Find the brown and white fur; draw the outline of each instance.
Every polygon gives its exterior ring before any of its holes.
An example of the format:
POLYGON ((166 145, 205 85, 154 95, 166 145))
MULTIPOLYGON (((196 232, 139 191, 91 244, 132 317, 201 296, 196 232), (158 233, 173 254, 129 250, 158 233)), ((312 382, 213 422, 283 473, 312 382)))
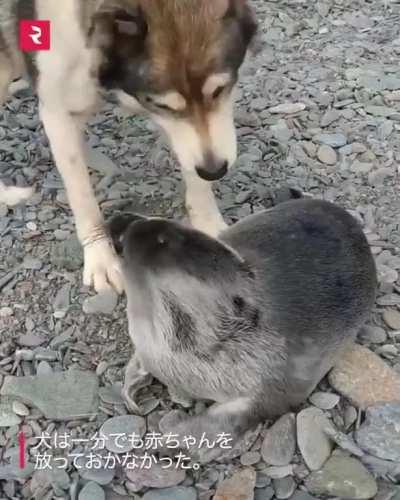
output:
POLYGON ((102 216, 92 189, 84 155, 83 132, 87 120, 97 108, 101 94, 106 90, 115 90, 123 104, 135 111, 144 110, 166 131, 181 166, 186 188, 186 205, 193 225, 215 237, 225 226, 213 195, 211 181, 221 178, 236 160, 236 141, 233 116, 233 93, 238 71, 255 30, 255 23, 247 0, 66 0, 61 3, 53 0, 0 0, 0 102, 5 100, 10 82, 28 72, 33 79, 39 96, 40 113, 56 164, 63 179, 85 256, 84 283, 100 290, 112 285, 118 290, 122 289, 119 261, 105 230, 102 216), (51 20, 51 49, 24 56, 18 50, 18 22, 20 18, 51 20))

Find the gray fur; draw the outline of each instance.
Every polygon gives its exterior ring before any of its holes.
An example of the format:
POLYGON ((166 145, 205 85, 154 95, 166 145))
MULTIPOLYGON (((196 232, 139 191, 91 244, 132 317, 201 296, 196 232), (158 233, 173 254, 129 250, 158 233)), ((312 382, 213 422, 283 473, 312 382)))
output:
POLYGON ((130 224, 126 215, 122 226, 115 221, 110 226, 119 228, 118 240, 122 242, 127 290, 130 333, 142 366, 171 389, 193 398, 218 402, 206 414, 181 423, 178 431, 200 435, 206 431, 240 433, 262 420, 275 417, 302 403, 333 365, 336 358, 355 337, 368 316, 374 302, 376 286, 376 269, 367 241, 358 223, 343 209, 328 202, 308 199, 300 199, 282 203, 271 209, 248 217, 226 230, 218 241, 175 222, 158 219, 136 220, 130 224))

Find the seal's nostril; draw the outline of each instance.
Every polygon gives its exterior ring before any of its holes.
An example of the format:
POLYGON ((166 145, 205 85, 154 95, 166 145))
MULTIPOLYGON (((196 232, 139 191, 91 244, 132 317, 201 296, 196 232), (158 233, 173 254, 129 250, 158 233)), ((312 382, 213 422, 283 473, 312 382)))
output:
POLYGON ((157 242, 161 245, 165 245, 167 242, 166 236, 162 233, 160 233, 157 237, 157 242))

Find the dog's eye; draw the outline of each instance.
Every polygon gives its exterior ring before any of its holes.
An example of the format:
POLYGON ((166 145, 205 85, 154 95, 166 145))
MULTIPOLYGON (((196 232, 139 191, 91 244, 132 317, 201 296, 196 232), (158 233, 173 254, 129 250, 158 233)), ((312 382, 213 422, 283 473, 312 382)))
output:
POLYGON ((216 88, 212 94, 212 98, 215 99, 216 99, 221 96, 221 95, 224 91, 225 90, 225 86, 220 86, 216 88))

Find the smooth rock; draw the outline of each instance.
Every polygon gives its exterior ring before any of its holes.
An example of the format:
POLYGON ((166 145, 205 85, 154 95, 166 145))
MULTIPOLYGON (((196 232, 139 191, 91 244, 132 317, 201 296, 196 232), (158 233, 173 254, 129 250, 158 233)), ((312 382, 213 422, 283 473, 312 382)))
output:
POLYGON ((22 403, 19 401, 15 401, 12 403, 12 407, 13 411, 16 415, 24 417, 24 416, 28 416, 30 413, 29 409, 22 403))
POLYGON ((267 431, 261 449, 261 454, 264 461, 268 464, 276 466, 281 466, 288 465, 293 458, 296 446, 296 428, 295 415, 291 413, 283 416, 272 425, 267 431))
POLYGON ((310 396, 309 401, 315 406, 323 410, 329 410, 334 408, 338 404, 340 400, 340 396, 336 394, 332 393, 324 392, 319 392, 317 391, 310 396))
POLYGON ((326 112, 321 119, 320 123, 321 127, 326 127, 330 125, 332 123, 336 121, 340 118, 340 113, 336 110, 332 109, 327 111, 326 112))
POLYGON ((332 386, 337 392, 345 397, 358 408, 364 409, 382 402, 400 401, 400 375, 391 368, 377 355, 365 347, 356 344, 340 357, 336 365, 329 375, 329 381, 332 386))
POLYGON ((297 416, 297 437, 298 445, 304 460, 310 470, 318 470, 330 456, 332 450, 332 446, 331 442, 324 432, 325 425, 328 425, 328 420, 322 411, 317 408, 312 407, 302 410, 297 416))
POLYGON ((387 340, 387 335, 384 329, 378 326, 366 325, 360 332, 358 336, 360 340, 366 343, 379 344, 383 343, 387 340))
POLYGON ((88 482, 83 488, 80 492, 78 498, 78 500, 104 500, 106 499, 104 490, 97 483, 93 482, 88 482))
POLYGON ((367 408, 365 416, 365 420, 355 435, 356 440, 360 447, 367 452, 372 455, 385 460, 390 460, 400 462, 400 403, 387 403, 383 405, 367 408))
POLYGON ((299 112, 305 110, 306 106, 304 103, 282 103, 282 104, 269 108, 268 111, 273 114, 291 114, 299 112))
POLYGON ((173 466, 167 468, 161 463, 154 463, 150 469, 142 468, 127 469, 126 474, 129 480, 136 485, 138 490, 144 487, 159 488, 166 488, 179 485, 185 480, 186 472, 184 469, 180 469, 173 466))
POLYGON ((327 145, 332 147, 333 148, 339 148, 347 144, 347 139, 345 135, 340 133, 329 134, 327 133, 322 133, 324 134, 319 134, 313 138, 314 142, 327 145))
POLYGON ((90 417, 97 414, 98 408, 98 379, 94 373, 74 370, 54 373, 49 376, 26 376, 22 377, 6 376, 0 394, 15 397, 19 399, 29 406, 37 408, 50 420, 64 421, 73 419, 90 417))
POLYGON ((114 162, 98 149, 91 148, 86 143, 85 148, 85 156, 87 164, 89 167, 107 176, 112 176, 120 174, 120 170, 114 162))
POLYGON ((394 309, 386 309, 383 314, 383 318, 385 322, 391 329, 396 330, 400 330, 400 312, 394 309))
POLYGON ((273 486, 275 491, 275 495, 277 499, 284 500, 290 498, 295 490, 297 485, 293 478, 290 476, 285 478, 273 480, 273 486))
POLYGON ((7 398, 0 398, 0 427, 12 427, 21 423, 21 419, 13 410, 13 405, 11 401, 7 398))
POLYGON ((312 472, 305 482, 306 488, 312 493, 316 495, 325 495, 337 497, 344 500, 349 499, 349 500, 368 499, 373 498, 377 492, 377 485, 375 480, 361 462, 354 458, 343 456, 334 456, 329 459, 321 470, 312 472))
POLYGON ((100 429, 100 433, 107 437, 105 445, 108 450, 114 453, 127 453, 133 450, 135 443, 131 438, 133 435, 138 439, 142 438, 146 431, 146 423, 143 417, 131 415, 124 415, 120 416, 114 417, 105 422, 100 429))
POLYGON ((118 297, 117 293, 113 290, 108 290, 88 298, 83 302, 83 311, 87 314, 111 314, 114 310, 118 302, 118 297))
POLYGON ((256 451, 252 452, 250 451, 245 453, 240 457, 240 461, 243 466, 248 467, 246 466, 251 466, 256 464, 261 460, 261 456, 259 452, 256 451))
POLYGON ((256 473, 254 469, 250 468, 246 468, 235 472, 233 476, 225 480, 218 485, 214 500, 253 500, 254 496, 254 491, 256 479, 256 473))
POLYGON ((330 165, 335 165, 337 161, 337 155, 335 151, 331 146, 327 145, 323 145, 318 148, 317 156, 320 161, 325 164, 330 165))
POLYGON ((274 496, 275 493, 273 488, 269 485, 268 487, 256 489, 254 495, 254 500, 271 500, 274 496))
POLYGON ((197 500, 197 492, 194 488, 178 487, 171 488, 155 490, 151 490, 145 493, 141 500, 197 500))
POLYGON ((30 334, 26 334, 19 336, 17 341, 20 346, 27 347, 36 347, 42 345, 46 340, 45 338, 29 333, 30 334))

